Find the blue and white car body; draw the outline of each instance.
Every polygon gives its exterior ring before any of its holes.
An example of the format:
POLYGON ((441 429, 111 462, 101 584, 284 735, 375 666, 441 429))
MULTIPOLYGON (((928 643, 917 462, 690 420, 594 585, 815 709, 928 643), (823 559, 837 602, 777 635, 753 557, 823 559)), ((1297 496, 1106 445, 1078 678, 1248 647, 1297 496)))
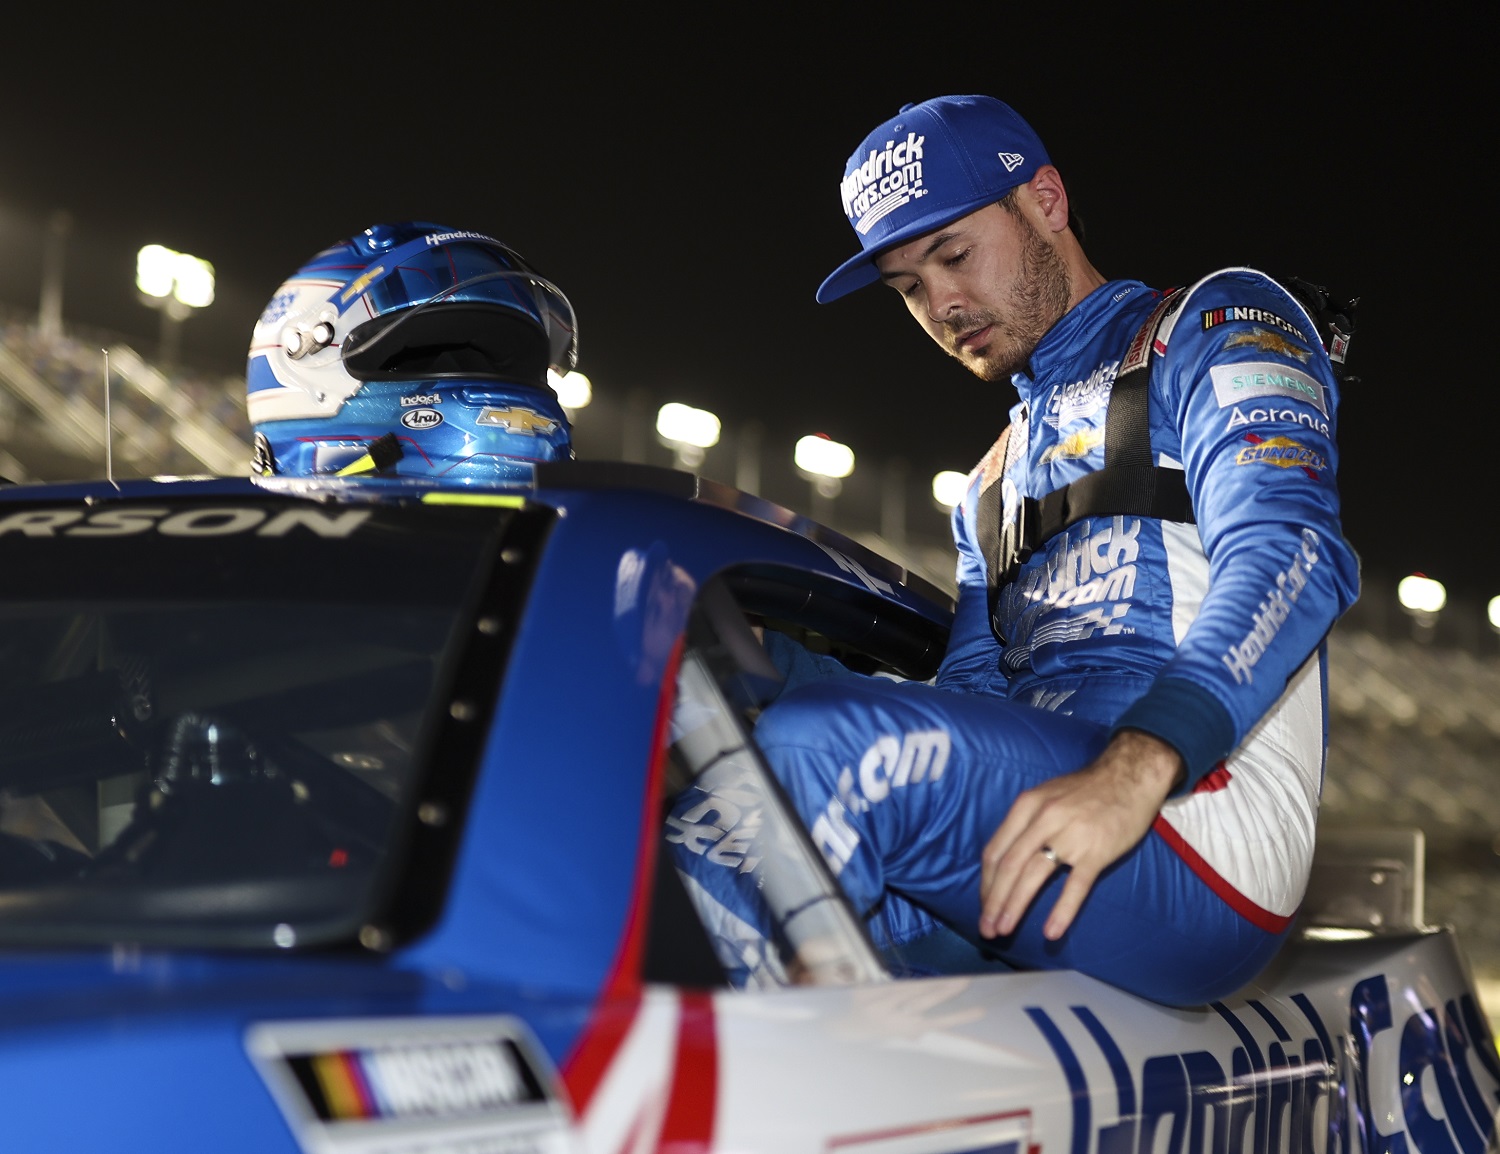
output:
POLYGON ((537 466, 535 485, 500 491, 368 482, 216 479, 4 487, 0 496, 0 1096, 7 1149, 296 1152, 743 1152, 875 1154, 1483 1154, 1492 1147, 1500 1077, 1495 1045, 1452 931, 1421 925, 1419 842, 1371 859, 1331 838, 1297 933, 1268 971, 1228 1000, 1190 1009, 1161 1007, 1070 971, 920 976, 879 956, 757 757, 753 716, 776 682, 748 622, 839 656, 860 671, 926 679, 942 657, 953 605, 941 591, 844 537, 753 497, 675 471, 576 462, 537 466), (701 885, 712 869, 754 876, 777 934, 753 981, 736 984, 720 908, 701 885), (673 804, 696 781, 729 778, 743 810, 684 813, 673 804), (1397 906, 1376 910, 1358 882, 1373 869, 1409 884, 1397 906))

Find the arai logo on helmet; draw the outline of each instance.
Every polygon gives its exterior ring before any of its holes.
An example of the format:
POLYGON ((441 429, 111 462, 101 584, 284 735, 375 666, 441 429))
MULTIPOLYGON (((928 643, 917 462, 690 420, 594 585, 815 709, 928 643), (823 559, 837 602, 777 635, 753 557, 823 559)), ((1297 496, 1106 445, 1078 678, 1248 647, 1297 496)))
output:
POLYGON ((443 423, 443 415, 434 409, 425 407, 407 410, 401 415, 401 424, 409 429, 418 430, 433 428, 443 423))

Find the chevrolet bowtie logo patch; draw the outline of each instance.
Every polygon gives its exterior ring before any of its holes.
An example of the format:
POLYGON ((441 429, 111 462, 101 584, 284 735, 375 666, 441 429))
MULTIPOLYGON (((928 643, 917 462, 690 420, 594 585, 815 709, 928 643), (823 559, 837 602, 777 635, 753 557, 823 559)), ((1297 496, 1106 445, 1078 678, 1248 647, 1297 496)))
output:
POLYGON ((384 274, 385 270, 383 266, 376 266, 369 269, 347 285, 341 294, 340 298, 342 302, 346 303, 363 293, 370 284, 384 274))
POLYGON ((484 409, 477 420, 478 425, 504 428, 512 432, 533 436, 552 432, 557 426, 557 422, 530 409, 521 407, 509 407, 504 409, 490 408, 484 409))
POLYGON ((1247 346, 1263 352, 1279 354, 1291 357, 1303 363, 1307 363, 1311 352, 1289 341, 1276 332, 1255 327, 1246 332, 1235 333, 1228 337, 1223 346, 1224 350, 1247 346))

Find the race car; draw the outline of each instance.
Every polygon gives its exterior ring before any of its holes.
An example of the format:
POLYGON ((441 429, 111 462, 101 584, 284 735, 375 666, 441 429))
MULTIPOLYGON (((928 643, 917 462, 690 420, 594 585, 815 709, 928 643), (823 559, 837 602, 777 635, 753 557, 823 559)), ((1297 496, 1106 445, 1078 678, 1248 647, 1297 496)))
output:
POLYGON ((927 680, 942 659, 954 606, 942 590, 846 537, 764 500, 680 471, 615 462, 539 462, 532 483, 491 489, 323 478, 219 478, 0 487, 0 1091, 7 1150, 300 1152, 762 1152, 780 1154, 1481 1154, 1492 1149, 1500 1082, 1496 1047, 1453 932, 1421 923, 1421 835, 1399 829, 1325 838, 1298 930, 1269 970, 1232 997, 1201 1007, 1165 1008, 1074 972, 929 973, 877 950, 755 748, 755 718, 779 687, 767 640, 782 637, 864 674, 927 680), (729 891, 760 903, 749 918, 722 900, 729 891))

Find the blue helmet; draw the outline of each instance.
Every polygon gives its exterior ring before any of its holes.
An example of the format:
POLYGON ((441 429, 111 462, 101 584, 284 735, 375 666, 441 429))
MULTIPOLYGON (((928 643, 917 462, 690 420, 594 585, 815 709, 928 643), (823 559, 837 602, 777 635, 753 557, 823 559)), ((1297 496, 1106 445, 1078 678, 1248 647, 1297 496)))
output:
POLYGON ((467 484, 530 482, 534 462, 572 459, 571 425, 547 379, 549 368, 564 374, 577 363, 577 330, 572 308, 564 294, 513 250, 487 235, 418 221, 376 225, 318 252, 278 289, 254 328, 247 362, 247 409, 255 437, 254 474, 308 476, 417 476, 467 484))

